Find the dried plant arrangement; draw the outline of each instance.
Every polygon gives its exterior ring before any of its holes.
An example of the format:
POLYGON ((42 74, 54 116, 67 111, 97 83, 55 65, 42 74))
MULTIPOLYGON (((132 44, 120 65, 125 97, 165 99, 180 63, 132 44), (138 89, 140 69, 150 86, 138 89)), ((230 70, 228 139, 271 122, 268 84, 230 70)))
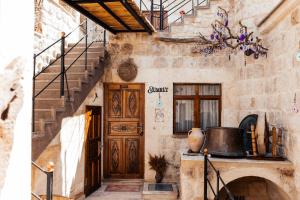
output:
POLYGON ((220 7, 219 8, 217 15, 220 18, 216 20, 211 25, 213 32, 207 37, 200 33, 199 34, 199 40, 197 43, 197 47, 195 47, 194 52, 198 52, 206 56, 228 48, 233 52, 238 50, 243 51, 245 56, 249 56, 254 55, 254 58, 257 59, 261 56, 267 56, 268 49, 262 45, 262 40, 259 38, 254 36, 254 32, 248 32, 248 27, 244 25, 240 20, 239 25, 239 33, 235 34, 232 31, 229 26, 228 11, 220 7))
POLYGON ((161 156, 154 155, 153 157, 150 153, 149 155, 149 161, 150 169, 154 170, 156 173, 155 177, 156 181, 156 183, 161 183, 164 177, 165 173, 167 169, 168 163, 165 158, 165 155, 159 155, 161 156))

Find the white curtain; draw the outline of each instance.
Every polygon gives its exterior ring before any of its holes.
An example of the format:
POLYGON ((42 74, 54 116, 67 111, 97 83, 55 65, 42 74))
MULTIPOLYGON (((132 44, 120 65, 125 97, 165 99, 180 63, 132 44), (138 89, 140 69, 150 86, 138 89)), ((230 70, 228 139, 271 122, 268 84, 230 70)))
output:
POLYGON ((219 84, 204 84, 200 85, 200 95, 221 95, 221 89, 219 84))
POLYGON ((195 91, 196 85, 176 85, 175 88, 175 95, 195 95, 195 91))
POLYGON ((194 121, 194 101, 192 100, 177 100, 176 103, 176 132, 185 132, 189 131, 193 127, 194 121))
POLYGON ((201 122, 200 126, 203 130, 204 129, 211 127, 216 127, 218 126, 219 118, 219 105, 218 100, 201 100, 200 105, 200 116, 201 122))

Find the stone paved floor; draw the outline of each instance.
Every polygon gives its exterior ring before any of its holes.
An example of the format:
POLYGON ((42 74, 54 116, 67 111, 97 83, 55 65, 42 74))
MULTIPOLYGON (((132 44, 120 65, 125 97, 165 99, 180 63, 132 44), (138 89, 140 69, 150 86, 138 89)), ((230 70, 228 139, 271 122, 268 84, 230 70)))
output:
POLYGON ((102 183, 102 187, 100 188, 96 191, 86 198, 86 200, 142 200, 142 190, 139 192, 109 192, 105 191, 106 188, 109 183, 116 183, 122 185, 120 184, 128 185, 132 184, 135 185, 140 184, 142 187, 143 183, 143 180, 118 180, 116 181, 106 181, 102 183))

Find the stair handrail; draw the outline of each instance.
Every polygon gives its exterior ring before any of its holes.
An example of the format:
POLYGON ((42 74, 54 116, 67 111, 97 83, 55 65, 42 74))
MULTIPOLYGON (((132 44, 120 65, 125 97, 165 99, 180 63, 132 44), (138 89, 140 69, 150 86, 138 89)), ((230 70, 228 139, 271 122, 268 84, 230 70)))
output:
POLYGON ((229 199, 231 200, 235 200, 234 196, 233 195, 228 188, 225 182, 220 175, 220 171, 215 168, 215 167, 209 159, 208 156, 208 150, 206 149, 204 149, 204 200, 208 200, 208 186, 209 186, 214 195, 214 199, 216 200, 220 200, 220 183, 222 184, 226 192, 229 199), (213 187, 208 177, 208 167, 210 166, 212 168, 215 173, 217 177, 216 190, 213 187))
POLYGON ((182 19, 182 15, 174 20, 167 25, 164 25, 165 20, 168 20, 169 17, 173 15, 180 9, 181 9, 190 3, 191 3, 191 9, 187 10, 184 14, 188 14, 194 11, 194 6, 198 6, 208 2, 208 0, 196 0, 196 4, 194 2, 195 0, 174 0, 169 3, 168 4, 168 0, 160 0, 159 4, 155 3, 154 4, 154 0, 150 0, 150 8, 148 8, 144 1, 140 0, 140 9, 142 12, 144 7, 146 11, 150 12, 150 22, 154 25, 153 18, 159 18, 159 30, 162 31, 168 28, 169 28, 170 24, 172 24, 176 22, 180 19, 182 19), (155 16, 154 13, 154 5, 158 6, 159 16, 155 16), (168 13, 167 14, 165 13, 166 9, 168 13), (170 6, 172 7, 167 10, 170 6), (177 4, 174 3, 178 2, 177 3, 177 4))
MULTIPOLYGON (((35 113, 34 115, 35 107, 35 99, 59 77, 61 77, 60 80, 60 97, 63 97, 65 93, 65 83, 66 81, 67 97, 69 99, 70 99, 70 95, 67 76, 67 72, 80 57, 85 53, 84 63, 86 72, 87 70, 87 52, 89 48, 97 39, 93 40, 89 45, 88 42, 88 22, 86 18, 82 23, 81 23, 69 33, 67 35, 63 32, 61 32, 61 36, 60 39, 51 44, 43 50, 37 54, 34 54, 33 59, 33 84, 32 107, 32 132, 36 131, 35 130, 35 113), (35 74, 36 68, 36 60, 38 56, 39 56, 47 50, 57 44, 59 41, 61 44, 61 48, 60 46, 61 52, 59 56, 58 56, 39 72, 35 74), (59 60, 60 58, 61 71, 41 89, 36 94, 35 89, 36 83, 35 83, 38 76, 42 74, 45 70, 51 66, 57 61, 59 60), (74 61, 66 68, 65 65, 65 56, 83 40, 84 38, 85 40, 85 47, 81 54, 80 55, 76 57, 74 61), (84 34, 69 50, 65 52, 65 42, 66 38, 70 36, 74 31, 83 26, 84 25, 85 25, 85 29, 84 34)), ((106 42, 106 30, 104 30, 103 35, 103 45, 105 48, 106 42)))
MULTIPOLYGON (((48 162, 46 170, 40 167, 38 164, 33 161, 32 162, 32 166, 36 167, 39 170, 45 174, 46 174, 47 178, 46 191, 46 200, 52 200, 53 196, 53 179, 54 167, 54 163, 52 162, 48 162)), ((33 192, 31 192, 31 195, 37 199, 40 200, 42 200, 42 198, 37 194, 33 192)))
MULTIPOLYGON (((61 38, 57 40, 48 46, 38 53, 35 54, 36 57, 40 55, 50 48, 56 44, 61 41, 61 38)), ((79 24, 79 25, 66 35, 66 37, 67 37, 80 27, 84 24, 86 20, 83 21, 83 22, 79 24)))

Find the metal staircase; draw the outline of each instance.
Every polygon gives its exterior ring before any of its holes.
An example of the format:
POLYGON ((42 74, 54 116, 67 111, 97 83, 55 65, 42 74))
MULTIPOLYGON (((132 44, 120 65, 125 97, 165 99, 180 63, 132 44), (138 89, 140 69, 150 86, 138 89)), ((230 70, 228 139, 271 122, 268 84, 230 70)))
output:
POLYGON ((32 159, 35 160, 60 130, 63 118, 70 116, 74 113, 84 100, 90 91, 99 80, 103 74, 104 70, 105 38, 105 33, 103 33, 103 38, 94 40, 89 42, 89 37, 87 29, 87 22, 85 21, 70 33, 66 35, 63 33, 61 38, 40 52, 34 55, 33 93, 32 128, 32 159), (56 46, 59 45, 61 51, 59 55, 40 71, 37 71, 37 61, 46 51, 56 46), (84 27, 83 36, 74 44, 65 44, 75 31, 84 27))

